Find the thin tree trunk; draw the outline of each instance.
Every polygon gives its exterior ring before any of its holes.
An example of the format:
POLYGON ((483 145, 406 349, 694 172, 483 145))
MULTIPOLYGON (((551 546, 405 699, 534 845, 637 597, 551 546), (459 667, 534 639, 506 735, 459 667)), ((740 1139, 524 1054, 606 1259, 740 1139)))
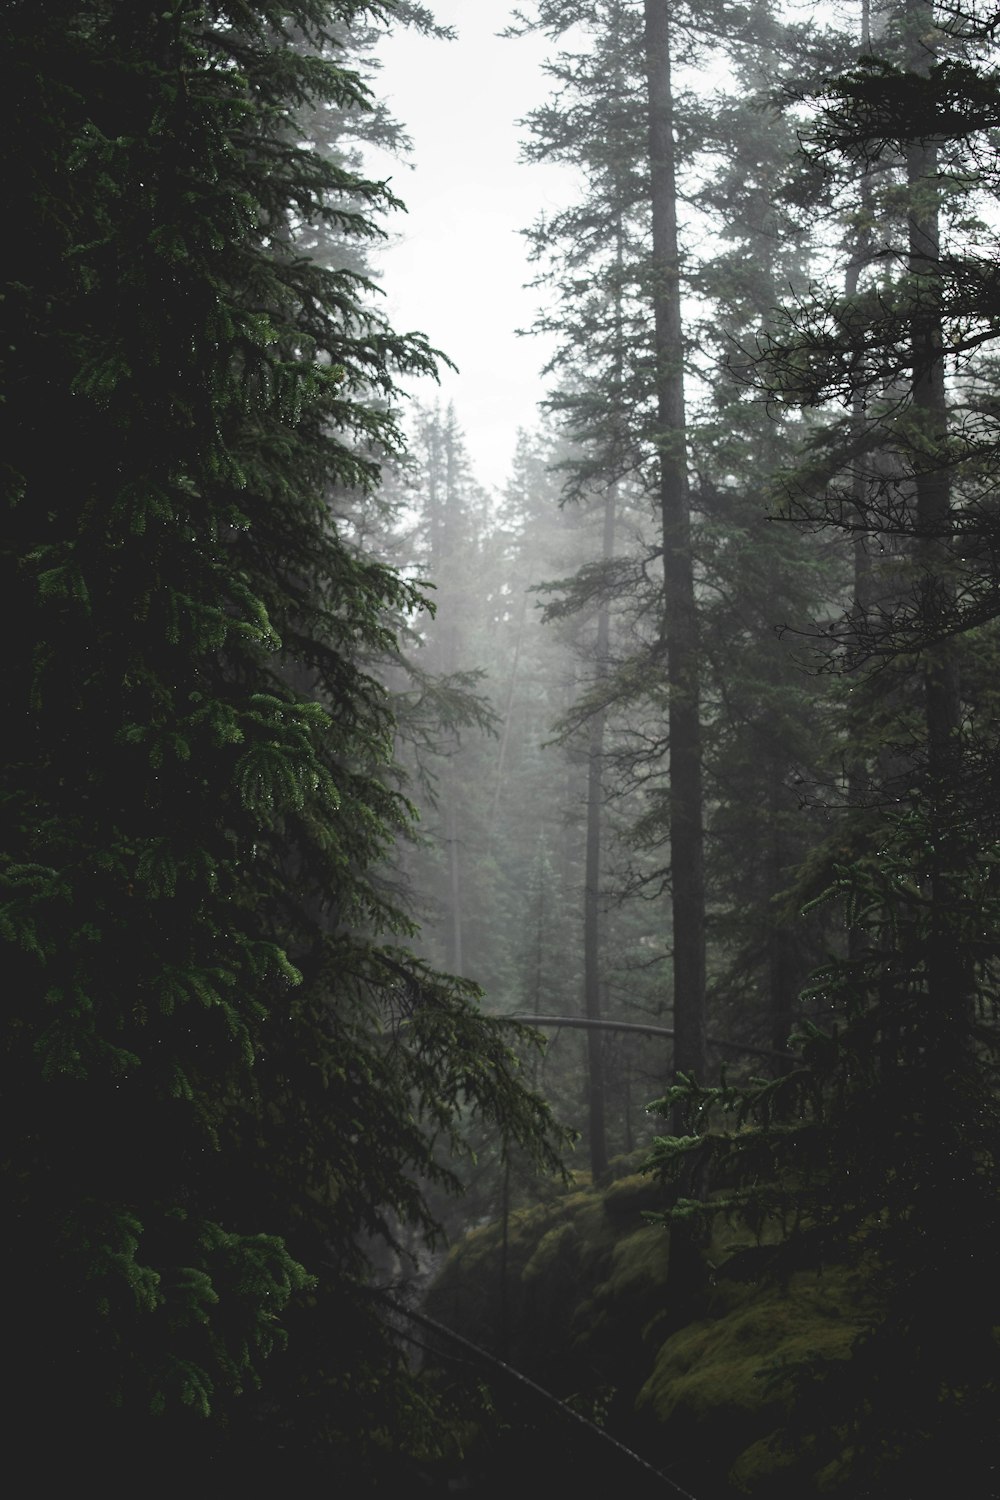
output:
POLYGON ((510 1319, 509 1314, 509 1240, 511 1163, 508 1155, 503 1164, 501 1199, 501 1216, 502 1232, 500 1266, 499 1356, 506 1361, 510 1355, 509 1340, 510 1319))
POLYGON ((449 924, 448 967, 451 973, 458 975, 463 973, 463 927, 458 813, 455 798, 454 779, 447 808, 446 821, 449 870, 450 918, 449 924))
MULTIPOLYGON (((944 459, 948 420, 943 343, 940 253, 940 196, 937 147, 931 142, 916 141, 906 149, 906 167, 909 192, 908 231, 909 270, 917 304, 911 323, 913 372, 912 403, 919 447, 914 456, 919 585, 924 628, 933 631, 938 621, 947 618, 954 602, 950 571, 951 498, 949 472, 944 459)), ((956 767, 960 718, 959 674, 954 644, 948 639, 928 647, 924 654, 924 696, 927 740, 927 787, 932 818, 938 826, 932 832, 937 864, 931 879, 935 929, 929 946, 927 983, 931 1005, 943 1015, 953 1010, 961 984, 961 964, 948 911, 953 899, 954 867, 945 806, 956 767)), ((910 67, 925 73, 934 59, 928 39, 934 34, 930 6, 919 0, 911 11, 910 67)))
MULTIPOLYGON (((652 219, 652 291, 657 392, 659 488, 664 574, 663 644, 666 652, 669 693, 668 725, 670 781, 668 806, 672 912, 674 1073, 704 1076, 706 1060, 705 1017, 705 907, 703 858, 702 758, 699 703, 699 665, 687 461, 671 66, 669 0, 644 0, 645 48, 649 111, 649 154, 652 219)), ((678 1220, 671 1227, 667 1296, 667 1327, 679 1327, 697 1313, 705 1286, 705 1268, 689 1224, 678 1220)), ((687 1122, 682 1107, 674 1106, 673 1133, 684 1134, 687 1122)))
MULTIPOLYGON (((853 593, 852 608, 860 642, 864 642, 874 601, 868 525, 872 484, 869 457, 857 457, 854 463, 852 479, 855 530, 853 540, 853 593)), ((858 195, 859 218, 855 239, 845 275, 845 293, 848 298, 856 296, 862 272, 872 255, 872 232, 873 198, 870 169, 866 164, 861 173, 858 195)), ((861 807, 870 795, 870 777, 864 748, 855 744, 854 724, 848 724, 850 740, 847 749, 847 799, 850 810, 861 807)), ((850 924, 847 933, 847 950, 850 957, 861 958, 868 936, 858 924, 850 924)), ((860 439, 865 421, 865 396, 857 389, 852 396, 852 424, 855 440, 860 439)), ((861 29, 862 51, 869 51, 871 43, 871 19, 870 0, 862 0, 861 29)), ((863 701, 860 712, 866 713, 863 701)))
MULTIPOLYGON (((982 1302, 974 1289, 987 1264, 973 1256, 951 1227, 969 1221, 971 1172, 962 1168, 980 1125, 984 1080, 974 1034, 976 984, 967 940, 962 929, 974 909, 964 870, 968 863, 968 812, 956 821, 952 799, 962 782, 961 703, 958 659, 953 636, 940 634, 953 618, 955 603, 950 469, 946 447, 948 428, 940 252, 940 190, 938 150, 933 141, 916 140, 906 150, 909 274, 915 309, 911 319, 913 445, 910 452, 915 484, 919 625, 933 640, 922 652, 926 746, 925 808, 927 812, 929 927, 922 936, 926 1012, 922 1025, 924 1084, 912 1156, 913 1222, 924 1227, 930 1295, 919 1299, 924 1348, 934 1347, 936 1371, 963 1363, 968 1309, 982 1302)), ((910 69, 926 74, 935 60, 933 6, 926 0, 912 0, 908 9, 910 69)), ((906 1046, 905 1023, 897 1046, 906 1046)), ((885 1026, 887 1044, 897 1040, 885 1026)))
POLYGON ((487 858, 491 855, 498 825, 498 815, 511 727, 513 702, 517 683, 517 676, 527 615, 528 595, 526 590, 522 595, 522 600, 504 714, 497 764, 496 778, 491 806, 486 850, 487 858))
MULTIPOLYGON (((858 459, 853 466, 852 487, 857 527, 854 537, 854 610, 860 621, 865 619, 872 603, 871 559, 868 550, 868 536, 865 524, 867 519, 870 482, 864 459, 858 459)), ((858 291, 862 270, 869 264, 872 254, 872 234, 873 198, 870 167, 865 166, 861 173, 858 189, 858 221, 855 239, 845 275, 845 293, 848 298, 854 297, 858 291)), ((859 389, 852 396, 852 426, 856 437, 860 436, 865 418, 865 397, 859 389)), ((861 31, 862 52, 868 52, 871 44, 870 0, 862 0, 861 31)))
MULTIPOLYGON (((786 921, 777 921, 772 914, 768 926, 768 971, 771 1044, 776 1053, 786 1050, 793 1026, 795 1003, 798 991, 792 936, 786 921)), ((784 807, 784 785, 777 756, 772 752, 768 769, 768 802, 770 847, 768 853, 768 895, 773 900, 784 887, 786 862, 782 822, 784 807)), ((789 1071, 792 1062, 788 1059, 780 1064, 780 1071, 789 1071)))
POLYGON ((687 467, 670 48, 669 0, 644 0, 652 209, 652 290, 657 389, 659 484, 664 573, 663 635, 670 692, 668 725, 670 748, 669 835, 671 863, 674 970, 674 1071, 705 1075, 705 910, 703 859, 702 757, 699 706, 699 663, 687 467))
MULTIPOLYGON (((913 199, 909 217, 910 273, 921 287, 919 294, 922 304, 912 321, 913 371, 912 401, 919 435, 929 453, 942 455, 948 427, 940 295, 939 240, 936 175, 937 155, 934 145, 914 145, 907 153, 907 176, 913 199)), ((917 454, 915 466, 916 511, 922 595, 926 625, 947 617, 953 600, 949 582, 950 484, 948 471, 941 457, 925 468, 922 454, 917 454)), ((925 671, 925 698, 928 744, 928 765, 932 783, 943 786, 950 772, 959 720, 959 681, 954 647, 947 641, 927 649, 925 671)))
MULTIPOLYGON (((458 620, 462 607, 464 591, 458 584, 455 562, 457 516, 459 504, 454 412, 450 404, 443 425, 439 413, 435 413, 432 494, 437 525, 434 560, 435 577, 449 585, 449 607, 446 619, 439 622, 441 664, 445 675, 455 672, 458 665, 458 620)), ((448 968, 453 974, 462 975, 464 970, 459 798, 461 793, 461 777, 456 763, 459 747, 457 742, 449 762, 442 790, 447 800, 446 833, 448 856, 449 919, 448 926, 448 968)))
MULTIPOLYGON (((601 923, 600 900, 605 712, 603 707, 592 717, 589 750, 584 909, 584 993, 586 1018, 601 1021, 601 923)), ((591 1171, 595 1182, 605 1174, 608 1163, 605 1110, 604 1037, 596 1027, 587 1034, 588 1076, 588 1127, 591 1171)), ((598 613, 596 651, 596 680, 599 691, 606 680, 608 671, 610 616, 607 602, 603 600, 598 613)), ((616 499, 613 485, 606 495, 603 526, 602 557, 605 564, 613 557, 616 499)))

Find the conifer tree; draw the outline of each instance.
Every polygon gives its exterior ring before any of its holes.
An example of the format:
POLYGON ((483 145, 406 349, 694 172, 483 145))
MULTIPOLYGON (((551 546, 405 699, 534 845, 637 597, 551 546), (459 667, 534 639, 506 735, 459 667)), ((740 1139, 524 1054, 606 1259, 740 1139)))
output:
POLYGON ((433 368, 425 340, 396 334, 372 308, 359 270, 302 254, 304 225, 362 243, 376 235, 392 194, 306 141, 300 111, 363 112, 368 99, 342 48, 352 26, 393 9, 348 1, 140 7, 122 0, 68 0, 52 7, 6 6, 2 19, 4 173, 17 234, 5 240, 4 531, 0 593, 7 618, 3 916, 9 1010, 4 1038, 3 1164, 14 1434, 36 1432, 43 1411, 84 1470, 124 1475, 133 1463, 213 1461, 223 1479, 336 1465, 357 1482, 410 1442, 422 1408, 368 1279, 370 1246, 403 1220, 430 1227, 422 1183, 449 1183, 464 1110, 486 1115, 499 1135, 543 1152, 545 1110, 518 1085, 504 1030, 479 1014, 467 987, 432 975, 399 946, 408 930, 374 875, 411 812, 392 779, 392 714, 364 661, 391 646, 393 621, 420 605, 419 589, 346 539, 331 512, 332 492, 369 486, 399 437, 389 405, 396 373, 433 368))
POLYGON ((706 160, 693 198, 712 226, 712 252, 700 257, 691 278, 703 311, 691 326, 695 368, 708 384, 691 429, 693 503, 701 521, 698 540, 706 734, 706 879, 709 903, 709 1016, 714 1034, 770 1048, 777 1064, 801 1010, 798 991, 823 949, 818 921, 801 922, 790 914, 797 873, 827 829, 816 806, 838 802, 843 733, 828 678, 807 670, 802 635, 819 613, 839 608, 847 575, 843 561, 826 540, 780 521, 781 476, 806 436, 805 423, 787 413, 781 423, 747 385, 748 354, 790 287, 807 286, 812 221, 797 212, 788 181, 797 137, 774 97, 783 79, 798 77, 800 40, 762 14, 732 52, 734 89, 705 99, 701 123, 706 160))
MULTIPOLYGON (((527 158, 569 161, 581 169, 585 179, 579 203, 528 231, 543 277, 559 291, 559 302, 537 325, 559 334, 559 348, 548 369, 558 381, 547 401, 577 449, 568 469, 563 498, 598 506, 605 518, 601 562, 585 566, 551 614, 598 605, 596 681, 571 718, 578 723, 590 718, 590 803, 585 911, 585 1004, 588 1018, 598 1021, 601 953, 597 937, 601 773, 606 705, 617 695, 608 671, 607 604, 619 565, 609 553, 620 482, 642 471, 641 489, 652 483, 649 473, 674 448, 655 395, 683 355, 676 340, 668 357, 650 336, 651 310, 658 306, 663 283, 650 215, 650 107, 643 84, 644 36, 641 11, 620 0, 580 8, 556 3, 539 4, 535 20, 518 19, 559 39, 582 24, 589 46, 561 53, 546 66, 556 85, 552 101, 528 117, 527 158)), ((673 923, 675 1066, 700 1068, 704 1025, 704 938, 700 859, 678 850, 668 878, 674 919, 678 901, 686 917, 673 923), (701 954, 690 973, 689 956, 701 954)), ((671 812, 660 819, 658 838, 670 840, 684 821, 677 810, 694 807, 682 785, 690 759, 683 748, 686 696, 676 689, 666 697, 674 757, 663 797, 671 812)), ((606 1165, 603 1118, 603 1037, 595 1030, 588 1036, 592 1164, 596 1173, 606 1165)), ((656 687, 669 672, 647 643, 644 648, 656 687)), ((661 521, 658 551, 667 572, 677 550, 665 542, 661 521)), ((680 597, 666 577, 657 612, 662 623, 665 600, 680 597)), ((687 457, 680 439, 680 469, 686 477, 687 457)), ((658 655, 668 654, 663 626, 658 655)), ((700 830, 701 801, 691 815, 700 830)))
POLYGON ((572 722, 613 709, 631 724, 615 765, 648 793, 635 824, 636 843, 649 855, 652 879, 671 889, 685 916, 673 922, 676 1067, 704 1073, 706 1058, 705 892, 711 891, 716 945, 707 1000, 717 999, 722 1020, 750 1042, 788 1037, 797 975, 808 968, 770 898, 778 898, 804 848, 794 784, 819 771, 804 747, 816 737, 806 690, 795 687, 792 650, 775 639, 775 626, 802 620, 828 582, 814 557, 764 524, 774 475, 789 447, 729 371, 735 340, 751 336, 792 270, 803 268, 803 237, 770 196, 788 148, 761 110, 768 85, 764 72, 783 34, 764 6, 730 43, 746 97, 675 95, 670 75, 671 47, 688 63, 692 50, 720 45, 721 14, 616 0, 580 8, 551 1, 538 5, 534 26, 574 42, 545 65, 555 84, 551 101, 528 117, 527 158, 573 161, 584 177, 578 202, 528 231, 541 278, 559 297, 538 325, 560 338, 548 370, 556 382, 546 403, 577 442, 564 493, 583 504, 626 479, 637 555, 585 567, 550 612, 590 608, 604 591, 643 622, 635 647, 603 686, 583 697, 572 722), (681 191, 696 215, 708 215, 724 246, 679 263, 676 198, 681 191), (681 329, 681 287, 698 296, 704 312, 681 329), (702 723, 711 724, 710 796, 703 793, 702 723), (748 884, 736 890, 740 865, 757 897, 765 880, 768 894, 747 916, 748 884), (702 391, 692 419, 684 399, 685 368, 702 391), (770 1021, 752 995, 765 969, 770 1021), (707 872, 702 871, 705 820, 712 824, 707 872), (661 793, 658 808, 647 797, 654 784, 661 793))
POLYGON ((982 239, 991 235, 976 212, 978 195, 995 192, 979 101, 995 62, 992 40, 975 26, 939 25, 927 6, 908 2, 886 9, 862 63, 813 87, 812 149, 855 186, 858 163, 892 183, 897 212, 873 226, 884 253, 847 292, 818 287, 767 340, 770 397, 829 413, 795 477, 791 503, 798 518, 843 532, 849 559, 857 536, 893 542, 865 600, 854 602, 819 634, 830 663, 854 675, 893 673, 891 756, 868 810, 866 837, 830 861, 825 899, 842 901, 856 934, 846 954, 832 957, 813 977, 812 1000, 828 1009, 827 1024, 804 1027, 796 1067, 772 1084, 699 1094, 704 1135, 661 1141, 657 1160, 674 1184, 692 1183, 695 1162, 714 1188, 712 1206, 689 1199, 676 1212, 702 1218, 727 1211, 786 1232, 755 1258, 782 1275, 803 1264, 849 1263, 869 1294, 867 1324, 847 1361, 806 1360, 783 1374, 797 1394, 796 1420, 786 1437, 780 1493, 800 1493, 821 1474, 824 1491, 854 1496, 958 1486, 983 1500, 995 1490, 993 1449, 1000 1375, 994 1331, 1000 1314, 989 1246, 997 1234, 998 1087, 997 992, 998 918, 992 872, 998 837, 995 718, 981 699, 977 657, 994 650, 993 494, 981 458, 991 448, 992 370, 975 353, 998 332, 982 290, 982 239))

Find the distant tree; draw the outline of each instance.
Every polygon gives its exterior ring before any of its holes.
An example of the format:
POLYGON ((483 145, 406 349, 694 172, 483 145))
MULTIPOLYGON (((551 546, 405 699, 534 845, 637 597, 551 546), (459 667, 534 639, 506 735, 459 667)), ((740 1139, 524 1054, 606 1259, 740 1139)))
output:
MULTIPOLYGON (((522 436, 506 492, 491 503, 474 477, 464 437, 454 409, 417 409, 408 460, 389 474, 386 490, 399 507, 397 531, 389 544, 402 569, 431 578, 433 614, 418 621, 405 654, 414 693, 426 692, 440 709, 436 733, 426 741, 421 757, 422 790, 413 792, 420 805, 424 848, 411 861, 415 897, 429 916, 423 938, 427 954, 446 963, 460 931, 464 970, 485 988, 490 1006, 501 1011, 524 1009, 526 974, 539 972, 533 937, 537 912, 525 909, 540 840, 559 861, 545 895, 550 919, 564 899, 563 883, 577 878, 575 853, 565 860, 567 798, 565 757, 546 745, 552 708, 567 698, 565 649, 540 628, 540 604, 532 591, 532 581, 552 564, 559 549, 574 547, 573 534, 551 502, 555 484, 540 456, 541 443, 522 436)), ((544 932, 546 990, 551 989, 556 967, 548 956, 564 946, 559 923, 544 932)))
POLYGON ((406 464, 394 474, 392 484, 402 506, 404 533, 396 543, 402 565, 431 582, 434 615, 421 621, 419 647, 409 658, 424 680, 434 679, 441 718, 437 756, 426 809, 432 843, 439 845, 443 866, 433 888, 422 892, 442 936, 441 959, 450 972, 469 973, 466 955, 466 867, 473 862, 477 831, 468 825, 470 814, 464 763, 468 755, 461 731, 474 725, 481 731, 492 728, 493 712, 482 692, 476 656, 482 645, 481 599, 483 582, 483 542, 488 523, 486 495, 472 474, 465 442, 453 405, 415 410, 412 433, 406 464), (473 709, 477 687, 481 690, 478 710, 473 709))

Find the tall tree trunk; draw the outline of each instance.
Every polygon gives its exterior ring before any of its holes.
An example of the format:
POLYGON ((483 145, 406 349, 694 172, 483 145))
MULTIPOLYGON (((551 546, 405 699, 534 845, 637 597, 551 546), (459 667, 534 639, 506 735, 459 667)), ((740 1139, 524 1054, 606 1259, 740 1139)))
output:
POLYGON ((686 445, 670 44, 669 0, 644 0, 652 209, 652 291, 657 389, 659 484, 664 574, 663 635, 670 693, 668 726, 670 749, 669 831, 674 955, 674 1071, 705 1075, 705 910, 703 856, 702 759, 699 707, 699 666, 686 445))
POLYGON ((486 853, 488 859, 492 852, 498 826, 499 805, 504 785, 504 777, 511 727, 514 696, 517 685, 517 677, 527 616, 529 593, 524 590, 521 605, 505 705, 497 763, 496 776, 488 826, 486 853))
POLYGON ((458 810, 456 800, 457 790, 452 776, 452 787, 449 792, 446 816, 446 836, 449 866, 449 903, 450 907, 448 929, 447 966, 454 975, 462 975, 464 962, 463 949, 463 922, 458 810))
MULTIPOLYGON (((674 1077, 683 1072, 704 1077, 706 1057, 705 1014, 705 909, 703 852, 702 761, 699 702, 699 665, 687 461, 671 72, 669 0, 644 0, 652 223, 652 288, 658 427, 659 494, 663 550, 664 596, 662 638, 666 653, 669 690, 668 728, 670 761, 669 806, 673 964, 674 1077)), ((679 1327, 695 1315, 705 1289, 705 1268, 694 1237, 685 1220, 671 1226, 667 1295, 668 1326, 679 1327)), ((673 1133, 683 1135, 687 1123, 682 1108, 674 1106, 673 1133)))
MULTIPOLYGON (((448 590, 448 606, 445 619, 438 618, 440 668, 446 675, 455 672, 458 665, 458 621, 463 609, 464 591, 459 582, 461 575, 456 566, 459 501, 458 485, 459 469, 456 450, 456 425, 453 407, 449 405, 444 421, 436 409, 433 420, 430 456, 430 479, 429 496, 432 509, 432 577, 448 590)), ((446 841, 448 856, 448 920, 447 965, 451 973, 462 976, 464 967, 460 805, 462 789, 462 779, 457 758, 460 751, 457 739, 441 784, 446 807, 446 841)))
MULTIPOLYGON (((587 1019, 601 1021, 603 984, 601 969, 602 931, 600 888, 602 862, 603 772, 606 713, 603 706, 591 721, 588 770, 584 913, 584 1008, 587 1019)), ((618 476, 622 466, 622 384, 625 355, 622 301, 624 280, 624 223, 620 212, 616 220, 615 277, 613 285, 615 335, 611 399, 614 404, 614 437, 610 459, 613 478, 605 495, 601 557, 606 568, 614 555, 618 476)), ((603 1031, 594 1027, 587 1035, 588 1083, 588 1122, 591 1170, 595 1182, 605 1173, 608 1163, 606 1116, 605 1039, 603 1031)), ((610 611, 606 596, 598 610, 595 656, 596 685, 602 693, 609 671, 610 611)), ((615 86, 619 96, 624 93, 623 79, 616 73, 615 86)), ((611 19, 616 27, 621 23, 617 11, 611 19)))
MULTIPOLYGON (((584 913, 584 993, 586 1018, 601 1020, 601 926, 600 893, 603 802, 603 765, 606 712, 602 707, 591 720, 588 774, 584 913)), ((595 1028, 587 1032, 588 1082, 588 1128, 591 1171, 595 1182, 605 1173, 608 1163, 605 1110, 604 1033, 595 1028)), ((599 691, 606 680, 608 669, 610 618, 606 600, 601 603, 598 615, 596 649, 596 680, 599 691)), ((615 522, 616 492, 612 485, 605 499, 602 547, 602 558, 607 564, 613 555, 615 522)))
MULTIPOLYGON (((798 995, 797 970, 792 934, 787 923, 776 919, 772 914, 769 921, 767 939, 770 1034, 771 1046, 776 1053, 785 1053, 794 1022, 795 1004, 798 995)), ((782 774, 783 764, 773 750, 769 758, 767 787, 770 843, 767 862, 768 895, 771 901, 782 891, 785 881, 787 864, 782 822, 785 811, 785 788, 782 774)), ((791 1069, 791 1058, 778 1061, 778 1070, 785 1073, 791 1069)))
MULTIPOLYGON (((952 601, 949 555, 951 516, 950 476, 944 457, 948 426, 944 355, 942 280, 940 257, 940 187, 938 179, 938 150, 933 141, 915 141, 907 147, 905 156, 908 188, 908 266, 915 306, 910 322, 913 371, 911 397, 917 435, 913 458, 921 597, 925 626, 947 615, 952 601)), ((947 642, 928 650, 925 659, 925 703, 930 781, 942 785, 948 773, 960 717, 957 663, 953 646, 947 642)), ((935 60, 933 7, 924 0, 911 0, 908 9, 908 65, 914 72, 926 74, 935 60)))
MULTIPOLYGON (((871 482, 866 459, 860 456, 853 465, 852 490, 857 529, 854 534, 854 568, 853 609, 862 625, 872 604, 871 560, 869 555, 866 522, 868 517, 871 482)), ((850 299, 857 294, 862 271, 871 261, 873 250, 872 221, 874 206, 870 165, 862 168, 858 185, 857 226, 845 275, 845 296, 850 299)), ((862 391, 856 390, 852 397, 852 427, 856 439, 862 434, 865 418, 865 398, 862 391)), ((871 45, 871 23, 870 0, 862 0, 861 29, 861 51, 867 55, 871 45)))
MULTIPOLYGON (((962 797, 963 763, 959 666, 954 637, 944 632, 955 610, 950 468, 947 451, 948 413, 945 375, 940 220, 941 197, 938 151, 933 141, 915 140, 905 152, 908 192, 908 269, 915 306, 911 319, 913 441, 909 451, 915 488, 918 625, 934 642, 922 651, 926 749, 925 796, 929 908, 921 941, 926 1010, 922 1027, 923 1091, 908 1153, 913 1173, 913 1220, 923 1229, 919 1254, 932 1272, 916 1292, 924 1348, 932 1351, 934 1378, 940 1382, 942 1369, 966 1368, 969 1324, 994 1273, 990 1258, 971 1254, 953 1226, 967 1223, 980 1212, 974 1174, 965 1168, 982 1123, 986 1078, 974 1031, 977 994, 967 934, 970 918, 978 918, 978 903, 967 882, 968 844, 976 829, 967 804, 956 817, 956 796, 962 797)), ((908 67, 926 74, 936 59, 933 8, 927 0, 908 0, 908 67)))
MULTIPOLYGON (((867 636, 869 618, 874 604, 869 525, 872 493, 871 456, 861 454, 854 460, 852 478, 852 494, 855 530, 853 540, 853 590, 852 609, 859 642, 863 644, 867 636)), ((872 238, 873 197, 870 166, 864 165, 859 181, 857 227, 845 275, 845 296, 850 299, 857 294, 863 269, 870 263, 873 249, 872 238)), ((855 744, 855 732, 862 729, 855 716, 869 711, 863 695, 855 696, 855 714, 848 717, 847 776, 847 802, 850 809, 860 808, 870 796, 871 783, 865 746, 855 744)), ((852 396, 851 408, 853 436, 859 442, 865 423, 865 394, 857 389, 852 396)), ((855 922, 847 928, 847 949, 850 957, 859 959, 868 941, 864 929, 855 922)), ((861 23, 861 53, 868 53, 871 45, 871 0, 862 0, 861 23)))
MULTIPOLYGON (((937 148, 933 142, 915 141, 906 150, 909 271, 916 305, 911 322, 912 362, 912 399, 917 445, 913 457, 916 511, 918 581, 924 628, 933 631, 939 620, 946 620, 953 605, 950 553, 951 505, 949 470, 944 455, 948 426, 940 258, 940 195, 937 148)), ((959 753, 960 699, 958 666, 954 644, 950 637, 924 651, 924 696, 927 742, 927 792, 935 827, 932 834, 937 856, 931 884, 935 927, 930 946, 927 978, 930 1004, 943 1015, 953 1009, 960 988, 961 957, 957 955, 949 910, 952 903, 956 851, 950 850, 946 807, 959 753)), ((934 59, 932 10, 925 0, 915 0, 909 11, 909 65, 914 71, 926 73, 934 59)))
MULTIPOLYGON (((922 452, 915 455, 916 514, 921 593, 927 625, 947 617, 953 601, 949 578, 950 478, 942 455, 948 427, 940 288, 937 157, 934 145, 918 144, 907 151, 907 177, 912 195, 908 226, 910 271, 921 302, 912 320, 913 381, 912 403, 917 419, 918 439, 931 457, 926 461, 922 452)), ((947 641, 927 649, 924 679, 929 771, 932 784, 943 787, 950 773, 960 717, 958 672, 954 646, 947 641)))

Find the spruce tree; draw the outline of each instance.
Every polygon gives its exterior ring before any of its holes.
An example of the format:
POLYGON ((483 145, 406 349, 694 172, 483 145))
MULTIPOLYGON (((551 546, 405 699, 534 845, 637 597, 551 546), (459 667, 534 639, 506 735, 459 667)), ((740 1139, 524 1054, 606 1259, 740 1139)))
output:
POLYGON ((127 1472, 130 1462, 214 1460, 222 1476, 331 1463, 363 1477, 409 1442, 421 1408, 368 1277, 372 1245, 406 1220, 430 1228, 422 1183, 451 1181, 463 1110, 484 1113, 500 1136, 542 1151, 545 1112, 517 1083, 504 1031, 480 1015, 468 988, 430 974, 398 945, 408 932, 374 875, 411 813, 392 780, 392 713, 364 660, 391 645, 393 621, 420 605, 419 590, 344 537, 330 510, 333 491, 368 486, 399 437, 388 402, 396 373, 433 368, 425 340, 396 335, 372 308, 363 275, 349 263, 322 265, 301 251, 304 225, 362 244, 376 235, 392 194, 307 142, 301 111, 364 111, 369 100, 341 47, 352 26, 393 9, 347 1, 138 7, 124 0, 69 0, 49 7, 6 6, 2 20, 4 172, 15 235, 5 239, 3 466, 6 500, 0 595, 7 616, 3 916, 9 1008, 4 1037, 4 1183, 15 1438, 45 1414, 86 1471, 127 1472))

